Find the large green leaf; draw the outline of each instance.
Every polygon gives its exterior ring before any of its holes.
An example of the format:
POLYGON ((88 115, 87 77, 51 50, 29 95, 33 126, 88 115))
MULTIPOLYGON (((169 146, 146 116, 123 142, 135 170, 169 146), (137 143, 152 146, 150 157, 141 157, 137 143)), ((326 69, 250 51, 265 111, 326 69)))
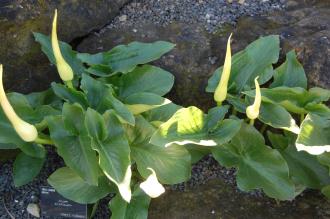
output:
POLYGON ((62 116, 57 116, 47 117, 47 121, 50 133, 51 138, 54 142, 57 148, 57 152, 64 160, 67 166, 73 170, 83 179, 90 185, 97 185, 98 171, 99 169, 95 151, 92 149, 92 145, 91 138, 84 133, 80 133, 77 136, 77 130, 74 130, 75 124, 67 124, 77 120, 78 116, 82 122, 84 119, 84 114, 82 110, 80 111, 78 105, 67 105, 65 114, 62 116), (71 118, 64 118, 71 115, 77 117, 71 120, 71 118), (74 115, 79 111, 79 115, 74 115), (71 113, 68 112, 70 109, 71 113))
POLYGON ((115 192, 107 178, 103 175, 98 178, 98 185, 91 185, 84 181, 80 176, 76 174, 76 172, 67 167, 62 168, 58 169, 48 178, 48 182, 51 186, 55 188, 56 191, 64 197, 79 203, 84 204, 94 203, 103 198, 111 192, 115 192))
POLYGON ((39 173, 43 165, 45 158, 39 158, 31 157, 23 153, 20 153, 16 158, 14 163, 13 170, 13 177, 15 186, 18 187, 26 184, 32 181, 39 173))
POLYGON ((120 193, 123 198, 124 198, 128 203, 131 197, 130 184, 131 176, 131 172, 130 149, 127 141, 125 135, 122 125, 113 112, 107 111, 103 117, 97 112, 93 109, 89 108, 86 113, 85 120, 85 124, 88 130, 89 135, 93 138, 93 149, 97 151, 99 155, 99 163, 101 168, 107 177, 117 185, 120 193))
POLYGON ((111 211, 111 219, 147 219, 148 217, 148 210, 151 199, 148 195, 147 195, 138 187, 137 186, 133 193, 131 202, 129 203, 125 202, 121 197, 122 196, 116 196, 110 201, 109 206, 109 207, 111 211))
MULTIPOLYGON (((287 110, 291 112, 301 114, 305 114, 309 112, 305 107, 309 104, 313 103, 316 104, 321 102, 328 101, 330 97, 330 91, 328 90, 316 87, 309 90, 308 91, 300 87, 278 87, 270 89, 264 88, 261 89, 262 99, 265 102, 280 104, 282 106, 287 110)), ((250 91, 243 92, 250 97, 254 97, 255 93, 255 89, 250 91)))
POLYGON ((168 184, 174 184, 186 181, 190 178, 191 166, 190 156, 188 152, 184 147, 176 145, 166 148, 153 145, 148 142, 151 136, 155 131, 154 127, 147 122, 142 116, 138 116, 136 120, 136 124, 134 128, 131 128, 128 135, 132 153, 133 160, 136 162, 139 173, 145 178, 146 178, 150 175, 150 171, 146 168, 152 168, 156 173, 157 177, 161 183, 168 184))
POLYGON ((102 82, 94 79, 83 73, 81 83, 81 89, 86 93, 88 101, 91 107, 101 113, 103 113, 112 108, 121 119, 123 121, 129 124, 134 125, 135 121, 134 116, 124 104, 113 95, 113 89, 102 82))
POLYGON ((258 119, 264 123, 271 126, 275 128, 278 128, 290 131, 296 134, 299 134, 300 130, 295 121, 292 117, 290 113, 283 107, 282 106, 270 103, 263 102, 261 105, 260 112, 258 119))
POLYGON ((269 86, 272 87, 270 88, 283 86, 290 87, 301 87, 305 89, 307 89, 307 79, 303 67, 299 62, 296 57, 296 54, 294 50, 293 50, 286 54, 286 61, 280 66, 275 70, 273 83, 269 86))
POLYGON ((286 161, 289 167, 290 172, 290 176, 292 177, 294 181, 313 189, 320 189, 324 186, 330 183, 329 171, 323 166, 318 162, 317 157, 307 153, 303 151, 298 152, 294 145, 290 145, 286 150, 280 151, 282 155, 286 161))
POLYGON ((127 45, 120 45, 115 47, 108 52, 100 53, 92 55, 84 54, 79 54, 78 56, 84 63, 96 65, 98 64, 109 65, 112 70, 112 74, 118 72, 127 73, 133 70, 137 65, 141 64, 145 64, 152 61, 156 60, 166 53, 170 51, 175 45, 167 42, 162 41, 158 41, 153 43, 147 43, 133 42, 127 45))
POLYGON ((308 114, 304 120, 301 125, 301 130, 298 136, 296 143, 297 150, 300 151, 302 150, 314 155, 318 155, 326 152, 330 152, 330 118, 324 118, 317 115, 312 114, 308 114))
POLYGON ((289 200, 294 198, 294 186, 289 177, 289 169, 284 159, 278 151, 265 145, 264 137, 252 126, 243 124, 239 132, 232 140, 229 144, 212 148, 213 155, 219 163, 228 167, 238 167, 237 178, 237 183, 239 188, 245 191, 248 191, 254 189, 261 189, 269 196, 281 200, 289 200))
POLYGON ((144 113, 143 114, 144 118, 151 122, 155 122, 157 121, 164 122, 168 120, 172 117, 175 112, 182 108, 182 107, 173 103, 169 103, 169 104, 164 105, 157 108, 152 109, 144 113))
POLYGON ((171 103, 171 101, 156 94, 144 92, 139 92, 141 93, 136 93, 129 96, 124 99, 123 101, 128 109, 135 115, 140 114, 142 113, 161 106, 171 103))
POLYGON ((148 65, 142 65, 144 66, 137 67, 131 72, 127 73, 126 75, 122 75, 119 80, 115 85, 119 87, 119 95, 121 98, 125 98, 133 94, 143 92, 153 93, 162 96, 169 92, 173 85, 174 81, 174 76, 170 73, 160 68, 154 66, 148 65))
MULTIPOLYGON (((84 71, 85 69, 82 62, 77 58, 77 52, 72 50, 71 46, 69 44, 60 41, 60 49, 62 54, 64 58, 68 63, 71 67, 76 75, 81 75, 84 71)), ((41 48, 42 50, 47 56, 50 62, 55 65, 56 64, 51 43, 50 37, 40 33, 33 33, 36 41, 41 44, 41 48)))
POLYGON ((323 187, 321 191, 329 200, 330 198, 330 185, 326 185, 328 186, 323 187))
POLYGON ((215 121, 217 124, 216 128, 209 129, 208 125, 211 122, 207 120, 207 117, 202 111, 195 107, 189 107, 178 110, 171 118, 171 119, 161 125, 157 131, 155 132, 150 141, 153 144, 166 147, 170 145, 175 143, 180 145, 189 144, 194 144, 208 146, 214 146, 223 144, 231 140, 232 137, 239 131, 241 122, 240 120, 227 119, 220 121, 215 121))
MULTIPOLYGON (((259 83, 263 84, 268 81, 272 77, 273 73, 273 69, 272 64, 274 64, 278 61, 279 55, 279 37, 276 35, 269 36, 260 38, 249 45, 242 51, 235 54, 232 58, 232 63, 230 79, 228 84, 229 88, 229 93, 236 94, 245 89, 245 88, 249 88, 254 87, 254 81, 255 77, 259 76, 259 83)), ((222 72, 222 66, 214 72, 213 76, 209 79, 207 88, 206 89, 207 92, 214 92, 219 82, 222 72)))
POLYGON ((69 88, 61 84, 60 84, 53 82, 51 85, 54 92, 58 97, 73 104, 76 103, 78 103, 85 108, 89 107, 88 106, 88 104, 86 96, 83 92, 75 90, 76 89, 69 88))

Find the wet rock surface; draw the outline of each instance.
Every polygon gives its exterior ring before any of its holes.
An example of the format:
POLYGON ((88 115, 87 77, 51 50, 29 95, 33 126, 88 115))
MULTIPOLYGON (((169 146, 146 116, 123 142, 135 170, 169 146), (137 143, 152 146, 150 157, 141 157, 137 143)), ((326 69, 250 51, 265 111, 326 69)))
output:
POLYGON ((42 0, 38 1, 32 0, 2 0, 0 3, 0 62, 4 65, 6 89, 24 92, 43 89, 49 86, 49 82, 57 78, 56 71, 49 67, 48 60, 41 54, 39 46, 33 39, 32 32, 50 33, 52 16, 56 7, 59 12, 59 38, 68 42, 85 35, 96 29, 100 29, 110 21, 129 0, 100 0, 96 1, 74 0, 42 0))
POLYGON ((279 219, 283 218, 288 219, 302 219, 329 218, 329 214, 330 206, 326 199, 318 195, 313 191, 305 192, 304 195, 291 202, 283 202, 277 203, 273 200, 263 197, 252 196, 246 193, 237 192, 235 187, 226 183, 220 179, 214 179, 209 181, 205 184, 183 192, 175 191, 168 191, 162 196, 152 201, 150 206, 149 219, 200 219, 200 218, 215 219, 221 218, 228 219, 249 218, 258 219, 279 219))

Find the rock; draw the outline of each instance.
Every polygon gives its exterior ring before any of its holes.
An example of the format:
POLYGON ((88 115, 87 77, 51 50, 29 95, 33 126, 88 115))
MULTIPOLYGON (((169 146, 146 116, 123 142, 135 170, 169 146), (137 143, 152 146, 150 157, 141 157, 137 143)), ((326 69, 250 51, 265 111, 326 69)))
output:
MULTIPOLYGON (((319 0, 309 1, 300 0, 296 1, 288 1, 287 6, 287 10, 260 17, 247 17, 239 19, 236 29, 228 31, 227 29, 219 30, 219 35, 214 37, 211 43, 214 54, 221 54, 225 47, 226 38, 219 36, 228 35, 230 31, 234 32, 233 36, 234 40, 233 45, 233 50, 238 51, 260 36, 265 35, 276 34, 280 35, 281 41, 281 58, 282 62, 286 53, 294 48, 298 54, 298 58, 303 65, 308 78, 310 86, 319 86, 325 88, 330 89, 330 27, 329 19, 330 9, 330 1, 326 0, 319 0)), ((220 65, 224 57, 221 55, 219 65, 220 65)))
POLYGON ((117 14, 119 9, 130 0, 102 0, 96 1, 74 0, 58 0, 54 1, 44 0, 37 1, 33 0, 5 0, 0 2, 0 42, 0 62, 4 64, 6 89, 24 92, 30 92, 34 90, 40 90, 49 87, 49 82, 58 78, 54 68, 49 68, 49 62, 42 53, 38 44, 34 42, 32 32, 50 33, 51 22, 55 7, 59 12, 59 38, 65 41, 69 42, 77 38, 84 36, 93 30, 99 29, 105 25, 117 14))
POLYGON ((178 104, 186 106, 195 105, 205 110, 213 104, 212 95, 205 93, 205 89, 207 81, 216 66, 211 64, 210 57, 215 57, 211 54, 210 39, 210 34, 205 31, 203 27, 196 24, 192 27, 182 23, 173 23, 165 27, 161 27, 151 24, 146 24, 134 31, 129 27, 123 27, 115 31, 111 30, 106 31, 99 35, 92 36, 83 41, 81 45, 78 46, 78 50, 82 52, 87 52, 94 53, 109 50, 119 44, 126 44, 132 41, 151 42, 162 40, 168 41, 176 44, 176 47, 169 53, 153 64, 163 68, 169 71, 175 75, 175 83, 174 87, 168 96, 172 100, 178 104), (100 46, 103 50, 99 50, 100 46))
POLYGON ((293 49, 297 51, 299 60, 303 63, 306 72, 311 86, 318 86, 326 88, 330 88, 330 61, 328 57, 330 56, 330 32, 328 18, 330 11, 329 1, 325 0, 320 0, 308 1, 300 0, 298 5, 294 6, 293 2, 287 4, 287 10, 260 17, 244 17, 238 20, 237 29, 230 26, 225 26, 218 30, 216 34, 211 34, 204 30, 202 26, 195 24, 192 26, 176 22, 164 27, 150 24, 144 24, 137 29, 123 26, 122 28, 105 30, 101 34, 91 36, 85 40, 77 47, 80 51, 93 53, 100 52, 99 47, 103 50, 108 50, 119 44, 124 44, 134 41, 152 42, 158 40, 165 40, 176 43, 176 48, 170 53, 155 63, 175 74, 175 85, 169 96, 174 102, 184 106, 195 105, 205 110, 215 105, 211 95, 204 92, 208 79, 216 68, 224 63, 226 41, 230 33, 234 31, 232 47, 234 52, 244 49, 244 47, 262 35, 279 34, 281 38, 282 50, 281 57, 281 61, 284 61, 285 53, 293 49), (217 57, 217 58, 210 61, 210 57, 217 57))
POLYGON ((177 219, 185 218, 194 219, 205 218, 212 219, 221 218, 225 219, 244 218, 265 219, 263 218, 274 219, 281 219, 279 218, 293 219, 326 218, 329 205, 325 198, 315 194, 315 192, 306 194, 304 197, 298 197, 294 202, 285 201, 277 203, 273 200, 263 197, 259 197, 236 192, 235 188, 225 183, 219 179, 215 179, 207 182, 203 185, 183 192, 175 191, 168 191, 162 196, 156 199, 152 199, 148 218, 153 219, 168 219, 166 218, 177 219), (306 201, 310 207, 306 208, 306 201))
POLYGON ((31 203, 29 204, 28 204, 27 208, 27 212, 33 216, 39 218, 40 218, 40 209, 38 205, 36 204, 31 203))

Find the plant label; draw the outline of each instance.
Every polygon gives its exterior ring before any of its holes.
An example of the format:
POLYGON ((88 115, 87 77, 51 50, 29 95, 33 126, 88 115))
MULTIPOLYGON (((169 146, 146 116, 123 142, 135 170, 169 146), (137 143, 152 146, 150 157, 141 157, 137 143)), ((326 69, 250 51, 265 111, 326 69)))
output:
POLYGON ((42 218, 47 218, 51 219, 56 218, 60 218, 81 219, 87 219, 87 205, 85 204, 80 204, 67 199, 62 196, 56 192, 54 188, 50 187, 42 187, 41 189, 40 202, 41 212, 42 218))

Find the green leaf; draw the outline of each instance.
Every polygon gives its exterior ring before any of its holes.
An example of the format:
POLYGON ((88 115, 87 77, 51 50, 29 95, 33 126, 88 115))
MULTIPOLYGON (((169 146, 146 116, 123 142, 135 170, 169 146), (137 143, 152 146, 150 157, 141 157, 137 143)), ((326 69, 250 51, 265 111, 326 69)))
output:
POLYGON ((57 169, 47 180, 50 185, 55 188, 56 191, 64 197, 81 204, 87 204, 94 203, 103 198, 111 192, 113 192, 113 188, 111 187, 110 183, 105 176, 100 176, 98 179, 98 185, 90 185, 76 174, 76 172, 72 170, 67 167, 62 167, 64 168, 57 169))
POLYGON ((78 103, 86 109, 88 106, 88 104, 86 96, 83 92, 75 90, 76 89, 68 88, 62 84, 54 83, 54 81, 51 85, 54 92, 57 96, 64 100, 69 102, 70 103, 75 104, 73 103, 78 103))
POLYGON ((32 108, 36 108, 44 105, 48 105, 56 109, 60 109, 62 107, 62 103, 61 99, 56 96, 51 88, 48 88, 50 89, 44 91, 38 92, 33 92, 26 95, 25 96, 27 99, 32 108))
MULTIPOLYGON (((57 152, 64 160, 67 166, 73 170, 83 179, 90 185, 98 185, 97 177, 98 179, 98 164, 95 151, 92 149, 92 145, 91 138, 84 133, 75 134, 76 130, 72 129, 76 124, 72 124, 68 125, 69 122, 73 122, 77 119, 72 120, 63 118, 79 110, 73 110, 73 109, 78 107, 77 105, 73 105, 70 109, 68 107, 67 110, 72 110, 70 114, 66 112, 63 116, 54 116, 46 118, 48 125, 50 133, 51 138, 54 142, 57 148, 57 152)), ((82 122, 84 119, 83 114, 79 114, 80 118, 82 122)))
POLYGON ((147 219, 148 217, 148 210, 151 199, 148 195, 147 195, 138 187, 137 186, 132 196, 132 199, 130 203, 125 202, 121 197, 121 196, 116 195, 111 201, 110 200, 109 207, 111 211, 111 219, 147 219))
POLYGON ((284 150, 288 147, 290 142, 289 141, 288 137, 284 136, 281 134, 276 134, 269 131, 267 131, 267 135, 270 142, 273 147, 274 148, 280 150, 284 150))
MULTIPOLYGON (((244 50, 237 53, 232 57, 232 63, 230 79, 228 84, 229 90, 228 88, 229 93, 233 94, 237 94, 246 88, 250 88, 254 87, 254 79, 259 75, 259 83, 262 84, 266 83, 272 76, 274 71, 273 70, 272 64, 274 64, 278 61, 279 55, 279 37, 276 35, 271 35, 266 37, 262 37, 247 46, 244 50)), ((207 88, 206 89, 207 92, 214 92, 219 82, 221 76, 222 70, 222 66, 214 72, 213 76, 209 79, 207 88)))
POLYGON ((136 162, 139 173, 145 178, 146 178, 150 175, 150 171, 146 168, 152 168, 156 173, 158 179, 161 183, 168 184, 174 184, 186 181, 190 178, 191 166, 190 156, 188 152, 184 147, 176 145, 166 148, 153 145, 148 142, 151 136, 155 131, 154 127, 147 122, 143 117, 139 116, 136 120, 136 124, 134 128, 131 128, 130 132, 128 135, 132 153, 133 160, 136 162))
POLYGON ((323 187, 321 191, 329 200, 330 198, 330 185, 326 185, 328 186, 323 187))
POLYGON ((298 136, 296 143, 297 150, 300 151, 302 150, 314 155, 318 155, 326 152, 330 152, 330 118, 323 118, 319 116, 312 114, 308 114, 304 120, 301 125, 301 130, 298 136))
POLYGON ((316 189, 320 189, 324 186, 330 183, 329 171, 323 166, 318 162, 317 157, 309 154, 303 151, 299 152, 296 149, 294 145, 291 145, 284 150, 285 151, 280 151, 282 155, 286 161, 289 167, 290 172, 290 176, 293 178, 294 182, 297 182, 310 188, 316 189))
POLYGON ((125 135, 122 125, 113 112, 109 111, 105 113, 103 118, 98 112, 89 108, 86 113, 85 120, 85 124, 88 130, 89 135, 93 138, 93 149, 97 151, 99 155, 99 164, 102 170, 108 178, 116 184, 123 198, 124 198, 128 203, 131 197, 130 184, 131 176, 131 172, 130 149, 127 141, 125 135))
POLYGON ((158 95, 152 93, 140 92, 141 93, 136 93, 129 96, 124 99, 123 101, 128 109, 135 115, 137 115, 155 108, 171 103, 171 101, 158 95))
POLYGON ((238 167, 237 178, 237 183, 239 188, 245 191, 247 191, 260 188, 270 197, 282 200, 289 200, 294 198, 294 185, 289 178, 289 169, 284 159, 278 151, 265 145, 265 142, 262 135, 252 126, 244 124, 238 134, 232 139, 231 143, 225 145, 212 148, 212 152, 215 158, 219 163, 228 167, 238 167))
MULTIPOLYGON (((82 62, 77 58, 77 52, 72 50, 71 46, 68 44, 64 42, 60 41, 60 49, 62 54, 64 58, 71 67, 76 75, 81 75, 84 71, 85 69, 82 62)), ((34 36, 36 41, 41 44, 41 48, 42 50, 47 56, 50 62, 55 65, 56 64, 51 43, 50 37, 40 33, 33 33, 34 36)))
POLYGON ((81 83, 81 89, 87 94, 87 98, 89 103, 91 107, 97 110, 98 112, 103 113, 109 109, 113 109, 123 122, 125 122, 129 124, 134 125, 135 121, 134 116, 129 110, 123 103, 113 96, 113 92, 112 88, 108 86, 104 83, 100 81, 96 80, 89 76, 83 73, 81 83))
POLYGON ((133 94, 142 92, 153 93, 162 96, 169 92, 173 86, 174 80, 174 76, 170 73, 160 68, 154 66, 148 65, 144 65, 135 68, 134 70, 120 77, 120 79, 116 84, 119 88, 119 95, 121 98, 125 98, 133 94))
MULTIPOLYGON (((309 113, 305 107, 309 104, 313 103, 316 104, 328 100, 330 96, 330 91, 320 88, 312 88, 308 91, 302 88, 298 87, 290 88, 292 87, 277 87, 272 89, 262 88, 261 91, 262 97, 262 101, 270 103, 279 104, 289 111, 295 113, 300 114, 304 114, 309 113)), ((254 97, 256 91, 253 90, 249 91, 243 92, 250 97, 254 97)))
POLYGON ((212 130, 216 129, 219 124, 224 118, 227 112, 228 112, 229 106, 220 106, 222 107, 217 107, 211 108, 208 112, 208 114, 206 118, 206 129, 208 130, 212 130))
POLYGON ((14 183, 16 187, 18 187, 26 184, 32 181, 39 173, 44 163, 45 159, 46 158, 39 158, 31 157, 23 153, 21 153, 16 157, 13 168, 13 173, 14 183))
POLYGON ((80 134, 78 133, 83 133, 85 132, 84 121, 84 110, 81 105, 77 104, 73 104, 73 105, 66 103, 64 103, 62 111, 64 125, 66 130, 72 134, 77 136, 80 134))
POLYGON ((169 104, 164 105, 157 108, 152 109, 144 113, 143 114, 144 118, 148 120, 149 122, 158 121, 164 122, 168 120, 172 117, 175 112, 182 108, 182 107, 173 103, 169 103, 169 104))
POLYGON ((175 143, 180 145, 189 144, 194 144, 208 146, 214 146, 223 144, 231 140, 232 137, 239 131, 241 122, 240 120, 227 119, 222 121, 218 123, 216 129, 208 130, 207 124, 210 124, 210 121, 208 120, 206 115, 204 115, 202 111, 195 107, 189 107, 178 110, 171 118, 171 119, 161 125, 151 138, 151 143, 160 146, 168 146, 175 143))
POLYGON ((294 50, 293 50, 286 54, 286 61, 280 66, 275 70, 273 83, 269 86, 272 87, 270 88, 283 86, 290 87, 301 87, 305 89, 307 89, 307 80, 303 66, 300 64, 296 57, 296 54, 294 50))
POLYGON ((283 107, 282 106, 270 103, 263 102, 261 105, 260 112, 258 119, 264 123, 271 126, 271 127, 278 128, 290 131, 296 134, 299 134, 300 130, 295 121, 287 110, 283 107))
POLYGON ((86 72, 96 76, 103 77, 107 77, 112 75, 113 73, 111 67, 109 65, 97 64, 98 65, 93 65, 86 70, 86 72))
POLYGON ((173 49, 175 45, 167 42, 162 41, 158 41, 153 43, 149 43, 133 42, 127 45, 120 45, 115 47, 108 52, 100 53, 92 55, 80 54, 78 57, 86 63, 89 64, 100 64, 109 65, 114 73, 120 72, 125 73, 131 72, 137 65, 141 64, 145 64, 152 61, 159 59, 163 55, 173 49))
POLYGON ((191 156, 191 164, 195 164, 196 163, 200 160, 205 156, 208 154, 210 154, 211 150, 207 147, 204 147, 199 145, 189 144, 188 144, 184 146, 187 149, 191 156))

